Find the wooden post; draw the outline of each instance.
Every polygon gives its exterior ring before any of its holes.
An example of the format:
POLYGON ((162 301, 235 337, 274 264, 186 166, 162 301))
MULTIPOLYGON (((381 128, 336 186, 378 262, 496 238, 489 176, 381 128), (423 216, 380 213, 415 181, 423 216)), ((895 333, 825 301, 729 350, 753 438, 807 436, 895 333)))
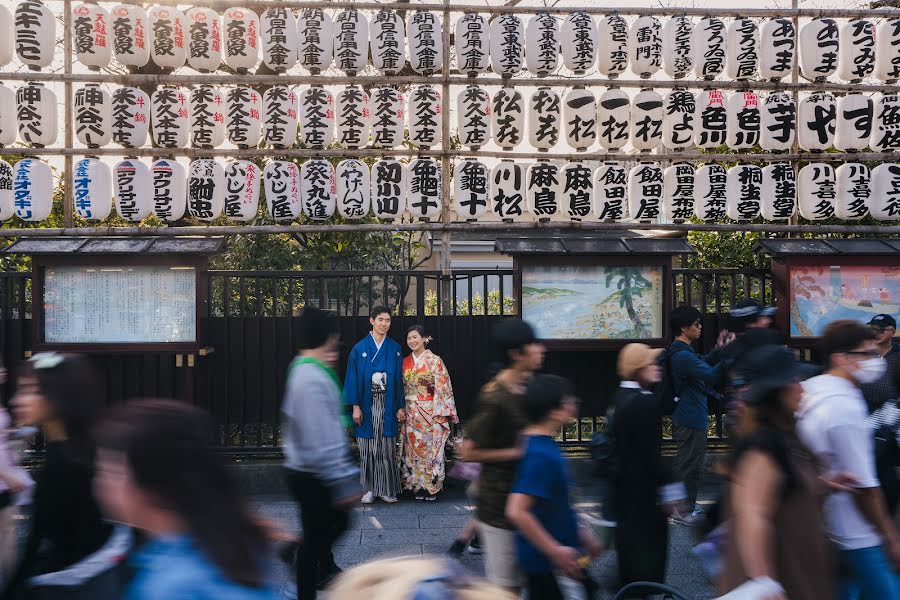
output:
MULTIPOLYGON (((64 71, 66 78, 64 85, 64 124, 65 128, 64 137, 65 150, 72 150, 74 145, 73 136, 73 111, 74 113, 72 82, 72 13, 71 0, 64 0, 64 71)), ((74 188, 73 154, 67 152, 64 157, 64 172, 63 176, 64 194, 63 198, 64 226, 68 228, 73 227, 74 199, 73 186, 74 188)))
MULTIPOLYGON (((451 200, 450 195, 451 166, 450 153, 451 146, 450 131, 450 25, 450 0, 444 0, 443 5, 442 36, 443 44, 442 85, 442 147, 441 168, 442 176, 441 180, 442 214, 442 224, 448 225, 450 221, 451 200)), ((441 233, 440 268, 443 276, 451 275, 451 232, 446 227, 441 233)), ((452 286, 444 284, 442 291, 443 314, 450 314, 452 286)))

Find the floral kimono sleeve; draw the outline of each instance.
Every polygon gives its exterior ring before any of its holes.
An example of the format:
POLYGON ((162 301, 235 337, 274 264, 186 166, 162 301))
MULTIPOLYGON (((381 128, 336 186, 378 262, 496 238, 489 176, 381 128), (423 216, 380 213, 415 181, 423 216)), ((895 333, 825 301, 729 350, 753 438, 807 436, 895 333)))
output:
POLYGON ((433 408, 435 416, 453 417, 457 416, 456 407, 450 378, 446 368, 441 358, 434 355, 434 364, 431 366, 435 376, 434 391, 433 408))

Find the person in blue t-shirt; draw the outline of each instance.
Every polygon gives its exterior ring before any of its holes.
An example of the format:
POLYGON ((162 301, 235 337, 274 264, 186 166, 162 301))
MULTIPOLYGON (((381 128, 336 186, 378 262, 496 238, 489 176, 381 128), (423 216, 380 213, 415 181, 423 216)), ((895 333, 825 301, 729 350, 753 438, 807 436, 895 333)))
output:
POLYGON ((516 481, 507 502, 506 517, 518 528, 517 543, 520 567, 527 577, 528 597, 549 600, 564 599, 562 589, 575 585, 583 586, 590 597, 591 583, 584 571, 591 558, 599 556, 601 549, 590 530, 580 525, 569 499, 570 480, 567 467, 560 448, 553 436, 577 415, 577 402, 570 383, 562 378, 550 375, 538 375, 529 383, 521 404, 523 413, 530 424, 523 432, 525 446, 516 481))

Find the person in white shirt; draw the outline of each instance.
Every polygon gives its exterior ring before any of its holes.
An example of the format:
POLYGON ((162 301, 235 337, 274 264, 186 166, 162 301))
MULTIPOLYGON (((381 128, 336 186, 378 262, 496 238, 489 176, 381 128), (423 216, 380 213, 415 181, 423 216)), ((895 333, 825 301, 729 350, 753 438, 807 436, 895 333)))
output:
POLYGON ((875 471, 873 439, 867 423, 868 411, 859 386, 877 379, 884 373, 885 363, 877 349, 873 334, 865 325, 852 320, 839 320, 830 324, 823 333, 822 351, 826 372, 803 383, 804 393, 798 419, 798 432, 801 439, 818 457, 827 472, 847 472, 856 479, 856 493, 834 493, 825 500, 824 508, 827 532, 839 548, 842 566, 841 597, 846 600, 876 600, 900 597, 900 536, 888 513, 875 471))

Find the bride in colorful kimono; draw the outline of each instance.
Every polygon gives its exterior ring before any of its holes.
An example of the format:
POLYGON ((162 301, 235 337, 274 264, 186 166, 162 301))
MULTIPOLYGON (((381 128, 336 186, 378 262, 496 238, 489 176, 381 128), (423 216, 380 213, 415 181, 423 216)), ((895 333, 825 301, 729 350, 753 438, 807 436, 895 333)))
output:
POLYGON ((420 325, 414 325, 407 330, 407 345, 413 352, 403 360, 403 375, 406 405, 406 419, 402 426, 402 454, 401 467, 404 489, 413 491, 417 500, 434 501, 442 488, 445 475, 445 446, 450 433, 450 422, 459 423, 449 375, 441 358, 425 348, 431 338, 425 336, 425 329, 420 325))

